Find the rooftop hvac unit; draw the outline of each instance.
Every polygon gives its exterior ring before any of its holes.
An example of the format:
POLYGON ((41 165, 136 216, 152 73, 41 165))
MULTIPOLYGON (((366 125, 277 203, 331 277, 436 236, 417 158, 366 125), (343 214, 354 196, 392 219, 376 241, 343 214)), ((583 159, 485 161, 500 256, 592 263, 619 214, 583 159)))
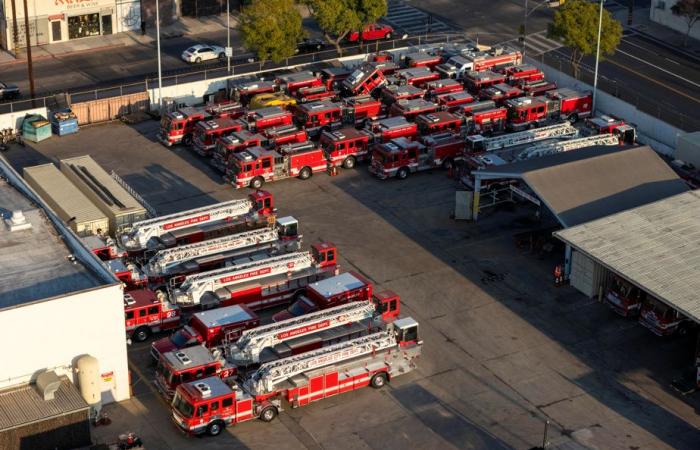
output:
POLYGON ((195 383, 195 387, 204 398, 211 396, 211 387, 207 384, 203 382, 195 383))
POLYGON ((55 396, 55 393, 59 388, 61 384, 61 380, 60 379, 55 372, 51 371, 41 373, 36 380, 36 387, 39 394, 44 401, 50 400, 54 400, 55 396))
POLYGON ((176 352, 175 355, 178 360, 184 365, 188 365, 192 362, 191 358, 188 356, 183 352, 176 352))

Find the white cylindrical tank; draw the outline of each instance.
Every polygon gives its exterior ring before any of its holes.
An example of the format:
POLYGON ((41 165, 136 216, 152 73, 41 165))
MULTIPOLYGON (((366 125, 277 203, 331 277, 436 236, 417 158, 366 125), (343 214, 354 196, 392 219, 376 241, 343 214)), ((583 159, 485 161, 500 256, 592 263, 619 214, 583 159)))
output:
POLYGON ((99 412, 101 408, 101 382, 98 358, 88 355, 86 355, 79 358, 76 365, 76 369, 78 377, 78 383, 80 391, 84 399, 92 409, 92 413, 96 416, 99 412))

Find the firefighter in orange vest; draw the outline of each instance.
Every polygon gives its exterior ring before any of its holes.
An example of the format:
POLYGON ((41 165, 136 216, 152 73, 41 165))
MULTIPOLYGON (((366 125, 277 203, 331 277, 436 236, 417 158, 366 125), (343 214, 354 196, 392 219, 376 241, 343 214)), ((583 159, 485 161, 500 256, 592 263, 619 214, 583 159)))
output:
POLYGON ((563 280, 562 273, 562 269, 561 265, 556 265, 554 269, 554 278, 555 284, 557 287, 562 285, 563 280))

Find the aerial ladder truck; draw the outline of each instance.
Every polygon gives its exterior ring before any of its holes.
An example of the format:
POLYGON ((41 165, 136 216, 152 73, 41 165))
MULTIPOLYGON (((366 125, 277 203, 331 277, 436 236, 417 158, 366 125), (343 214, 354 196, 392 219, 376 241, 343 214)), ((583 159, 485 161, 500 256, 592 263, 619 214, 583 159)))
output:
POLYGON ((136 255, 148 250, 172 247, 179 244, 197 242, 216 235, 229 234, 243 229, 258 228, 268 224, 268 217, 274 214, 272 195, 264 191, 256 191, 244 199, 234 200, 137 222, 118 236, 118 242, 131 256, 136 255), (228 234, 221 229, 229 230, 228 234))
POLYGON ((620 139, 618 136, 610 134, 605 134, 601 135, 596 135, 565 141, 543 143, 529 147, 518 154, 516 160, 525 160, 537 157, 549 155, 578 149, 593 146, 610 146, 619 145, 620 139))
POLYGON ((570 139, 578 136, 578 130, 568 122, 565 122, 557 124, 493 137, 486 137, 482 135, 475 135, 467 136, 466 140, 467 146, 467 151, 471 153, 496 151, 515 146, 527 144, 549 139, 570 139))

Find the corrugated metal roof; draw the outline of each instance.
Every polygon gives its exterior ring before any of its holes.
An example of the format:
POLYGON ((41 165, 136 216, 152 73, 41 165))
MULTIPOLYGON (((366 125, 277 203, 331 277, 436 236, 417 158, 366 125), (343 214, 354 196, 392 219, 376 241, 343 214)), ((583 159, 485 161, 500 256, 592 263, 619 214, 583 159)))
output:
POLYGON ((145 211, 142 205, 118 183, 98 164, 89 156, 83 156, 61 160, 61 165, 72 166, 79 170, 82 166, 95 180, 90 179, 84 171, 81 178, 86 182, 84 183, 94 190, 97 189, 96 194, 102 198, 106 196, 105 205, 116 213, 122 213, 126 211, 145 211), (114 198, 109 198, 111 194, 114 198))
POLYGON ((700 323, 700 227, 700 191, 690 191, 554 233, 558 238, 644 289, 657 298, 667 303, 700 323))
POLYGON ((106 216, 94 205, 90 199, 86 196, 52 163, 42 165, 24 168, 25 180, 28 174, 33 181, 40 185, 47 195, 51 197, 70 217, 75 217, 76 223, 84 223, 102 220, 106 220, 106 216))
POLYGON ((34 385, 27 385, 17 388, 8 389, 0 392, 0 431, 3 431, 47 419, 83 410, 87 410, 89 406, 82 397, 79 391, 66 377, 62 375, 60 388, 56 391, 54 400, 44 400, 39 394, 34 385))

